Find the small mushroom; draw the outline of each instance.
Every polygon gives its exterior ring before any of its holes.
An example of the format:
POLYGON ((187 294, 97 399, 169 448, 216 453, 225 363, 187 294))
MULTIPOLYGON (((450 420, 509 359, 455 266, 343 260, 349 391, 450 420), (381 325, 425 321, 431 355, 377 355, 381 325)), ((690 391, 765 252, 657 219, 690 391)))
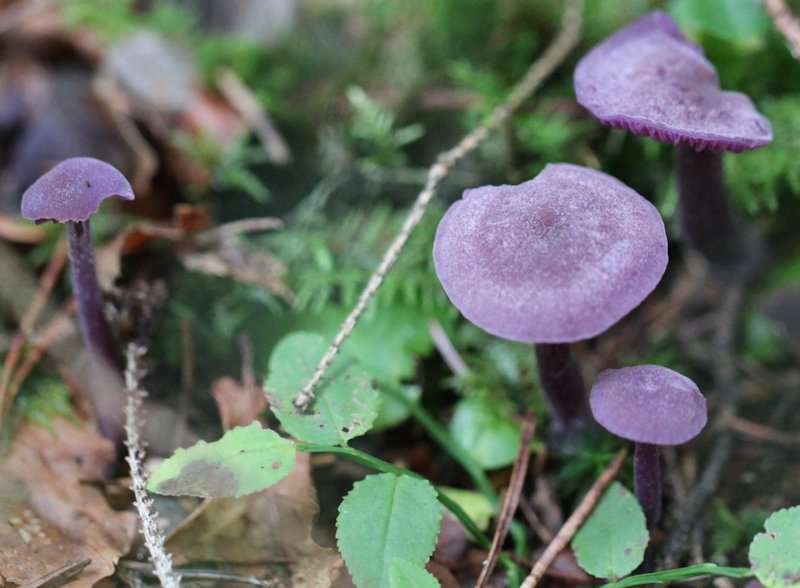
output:
POLYGON ((451 301, 468 320, 489 333, 510 340, 535 344, 541 383, 552 409, 556 431, 574 430, 591 421, 586 392, 580 370, 572 358, 569 344, 601 334, 637 306, 658 284, 667 264, 667 243, 663 221, 652 204, 613 177, 594 170, 571 164, 550 164, 534 179, 516 186, 486 186, 465 191, 463 198, 452 205, 438 225, 433 248, 433 257, 437 275, 451 301))
POLYGON ((577 101, 605 124, 676 145, 676 164, 680 197, 679 208, 684 238, 717 269, 744 276, 754 265, 753 252, 758 250, 745 241, 727 199, 722 164, 722 151, 740 152, 762 146, 772 141, 772 131, 769 121, 758 112, 749 98, 741 93, 720 90, 716 69, 705 58, 701 49, 686 39, 676 23, 665 13, 656 10, 608 38, 582 58, 575 69, 574 82, 577 101))
POLYGON ((67 224, 71 277, 83 338, 93 355, 118 371, 122 370, 123 364, 103 312, 103 299, 97 276, 94 251, 91 240, 89 217, 97 211, 102 201, 112 196, 125 200, 134 200, 134 195, 131 186, 121 173, 108 163, 92 158, 81 157, 64 160, 34 182, 23 194, 21 205, 22 217, 41 223, 49 221, 67 224))
POLYGON ((659 446, 682 444, 694 438, 703 428, 707 421, 707 410, 705 398, 692 380, 673 370, 658 365, 643 365, 627 368, 606 370, 599 374, 590 394, 590 404, 594 417, 602 426, 615 435, 635 442, 634 465, 634 477, 635 493, 644 511, 649 528, 653 529, 660 519, 662 498, 659 446))

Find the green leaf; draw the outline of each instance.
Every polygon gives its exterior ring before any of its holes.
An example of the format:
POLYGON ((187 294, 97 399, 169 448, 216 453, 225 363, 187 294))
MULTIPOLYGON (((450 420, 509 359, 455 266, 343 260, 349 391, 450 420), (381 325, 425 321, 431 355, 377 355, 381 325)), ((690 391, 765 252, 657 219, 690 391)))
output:
POLYGON ((404 559, 396 558, 392 560, 389 569, 389 584, 390 588, 440 588, 440 584, 437 579, 424 568, 416 565, 404 559))
POLYGON ((590 516, 573 539, 572 546, 580 567, 595 577, 615 580, 630 573, 642 562, 649 538, 644 515, 636 498, 618 482, 614 482, 608 489, 590 516))
MULTIPOLYGON (((345 344, 345 348, 366 370, 380 381, 399 384, 402 380, 413 376, 416 368, 416 359, 418 355, 429 353, 433 345, 427 326, 428 314, 421 309, 402 305, 398 303, 385 312, 377 312, 366 317, 354 330, 351 336, 345 344)), ((342 321, 338 319, 336 323, 337 330, 342 321)))
POLYGON ((151 492, 169 495, 183 495, 218 498, 225 497, 239 497, 262 490, 278 482, 290 472, 295 462, 295 447, 292 442, 281 437, 273 431, 264 429, 256 422, 246 427, 238 427, 228 431, 220 440, 210 443, 202 441, 187 449, 179 449, 159 466, 149 479, 147 487, 151 492))
POLYGON ((373 431, 381 430, 390 428, 399 424, 408 418, 411 413, 409 406, 410 405, 400 399, 402 398, 413 404, 419 404, 422 391, 421 387, 413 384, 405 385, 398 385, 381 383, 380 387, 381 397, 380 407, 376 418, 373 424, 373 431))
POLYGON ((687 29, 715 36, 735 43, 744 44, 752 43, 765 33, 769 25, 769 20, 763 8, 758 0, 674 0, 670 7, 670 12, 681 25, 687 29))
POLYGON ((496 508, 487 497, 479 492, 450 487, 438 486, 439 492, 445 495, 460 506, 463 510, 475 523, 481 530, 486 531, 489 525, 490 520, 496 514, 496 508))
POLYGON ((341 354, 327 372, 317 389, 315 401, 309 413, 299 414, 294 411, 292 400, 310 378, 317 364, 327 348, 327 342, 322 336, 312 333, 300 332, 291 334, 281 340, 275 348, 269 362, 269 376, 265 384, 275 415, 290 434, 304 441, 324 445, 346 444, 348 440, 368 431, 374 421, 380 400, 377 392, 371 384, 368 374, 351 359, 341 354))
POLYGON ((386 588, 390 586, 390 564, 397 558, 405 560, 410 566, 423 567, 430 557, 436 544, 442 514, 435 489, 427 481, 407 476, 399 476, 392 474, 380 474, 369 476, 356 484, 340 505, 336 534, 339 550, 357 586, 365 588, 386 588))
POLYGON ((791 508, 779 510, 771 515, 765 522, 766 533, 759 533, 752 541, 749 552, 749 557, 753 571, 760 582, 768 588, 784 588, 800 586, 800 505, 791 508))
POLYGON ((454 440, 460 445, 486 470, 508 466, 515 461, 520 439, 519 426, 511 419, 509 414, 500 409, 496 403, 491 403, 486 396, 482 395, 463 399, 458 403, 449 425, 450 432, 454 440))

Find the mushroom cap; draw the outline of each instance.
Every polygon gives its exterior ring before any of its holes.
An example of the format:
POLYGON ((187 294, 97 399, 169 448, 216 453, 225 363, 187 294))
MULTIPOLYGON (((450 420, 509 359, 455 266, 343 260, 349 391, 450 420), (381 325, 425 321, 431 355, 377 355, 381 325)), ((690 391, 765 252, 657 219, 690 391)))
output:
POLYGON ((750 99, 742 93, 721 91, 716 69, 703 55, 702 49, 687 40, 673 19, 664 13, 655 11, 617 32, 593 49, 579 61, 574 74, 574 83, 577 100, 604 124, 675 144, 685 142, 698 149, 724 150, 738 152, 761 146, 772 141, 772 130, 769 121, 758 112, 750 99))
POLYGON ((486 186, 465 191, 462 199, 451 205, 437 228, 433 249, 436 272, 450 300, 468 320, 492 334, 511 340, 532 343, 565 343, 591 338, 607 329, 637 306, 656 286, 667 265, 667 241, 663 221, 653 205, 623 183, 601 172, 571 164, 550 164, 535 178, 516 186, 486 186))
POLYGON ((39 223, 51 220, 62 223, 72 221, 84 221, 97 211, 102 201, 112 196, 125 200, 134 200, 134 194, 131 185, 116 168, 105 162, 93 158, 80 157, 66 159, 41 176, 23 193, 21 205, 22 216, 39 223))
POLYGON ((606 429, 620 437, 637 442, 658 445, 677 445, 690 440, 700 432, 707 422, 707 410, 705 398, 692 380, 670 369, 655 365, 643 365, 627 368, 606 370, 599 374, 590 394, 590 406, 595 419, 606 429))

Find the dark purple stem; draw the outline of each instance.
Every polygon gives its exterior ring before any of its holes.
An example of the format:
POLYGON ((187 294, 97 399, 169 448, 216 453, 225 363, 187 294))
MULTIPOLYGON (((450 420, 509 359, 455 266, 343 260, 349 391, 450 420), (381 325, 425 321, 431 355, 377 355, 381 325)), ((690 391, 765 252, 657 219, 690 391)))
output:
POLYGON ((586 390, 580 367, 571 354, 570 344, 537 344, 534 346, 537 360, 539 379, 547 400, 552 410, 555 431, 558 433, 580 429, 591 421, 586 390))
POLYGON ((103 299, 97 276, 95 257, 91 238, 89 220, 67 223, 69 254, 72 283, 84 342, 93 354, 108 366, 121 373, 124 367, 103 312, 103 299))
POLYGON ((661 515, 662 491, 661 474, 659 452, 659 446, 645 443, 636 443, 634 454, 634 484, 635 494, 644 512, 648 528, 651 533, 660 520, 661 515))
POLYGON ((729 205, 725 184, 722 153, 705 150, 699 151, 685 144, 680 144, 676 149, 676 165, 679 195, 679 212, 684 239, 714 266, 724 270, 741 270, 748 262, 748 254, 740 226, 729 205))

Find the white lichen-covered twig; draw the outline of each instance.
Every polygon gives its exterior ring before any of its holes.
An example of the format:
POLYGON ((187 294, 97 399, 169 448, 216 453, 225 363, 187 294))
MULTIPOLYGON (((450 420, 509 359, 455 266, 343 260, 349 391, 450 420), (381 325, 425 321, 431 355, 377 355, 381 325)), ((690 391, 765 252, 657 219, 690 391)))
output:
POLYGON ((145 351, 144 347, 134 343, 129 343, 126 352, 125 383, 127 399, 125 411, 126 420, 125 429, 127 438, 125 443, 128 450, 127 460, 132 480, 132 488, 135 498, 134 503, 140 519, 146 546, 153 564, 155 574, 163 587, 176 588, 180 586, 181 577, 173 570, 171 557, 166 551, 164 545, 164 537, 158 527, 157 521, 158 515, 154 508, 153 501, 148 495, 146 489, 146 479, 143 471, 144 445, 139 435, 141 406, 146 393, 141 387, 142 370, 140 366, 140 359, 145 351))
POLYGON ((428 205, 435 195, 438 186, 458 161, 477 148, 490 132, 507 120, 510 116, 542 83, 558 66, 579 41, 583 0, 567 0, 565 6, 561 28, 558 35, 542 55, 532 65, 511 91, 507 99, 493 110, 483 123, 468 134, 453 148, 440 154, 428 172, 426 183, 413 205, 400 230, 388 248, 358 299, 355 306, 348 315, 306 384, 293 400, 294 407, 301 412, 309 408, 314 399, 314 391, 334 359, 343 343, 353 330, 358 320, 379 288, 388 272, 394 264, 414 229, 421 220, 428 205))

